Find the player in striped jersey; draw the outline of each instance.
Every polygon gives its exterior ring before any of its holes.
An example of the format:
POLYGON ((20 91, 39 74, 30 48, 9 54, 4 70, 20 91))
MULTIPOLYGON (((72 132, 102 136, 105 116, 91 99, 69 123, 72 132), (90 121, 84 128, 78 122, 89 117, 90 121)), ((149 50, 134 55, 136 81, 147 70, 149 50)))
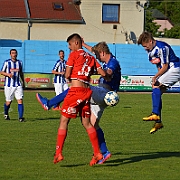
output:
POLYGON ((24 76, 22 68, 22 62, 19 60, 17 60, 17 54, 18 54, 16 49, 11 49, 10 52, 11 59, 5 60, 1 69, 1 70, 0 74, 5 76, 4 88, 4 92, 6 101, 4 104, 4 116, 5 120, 10 120, 9 114, 9 110, 11 103, 14 98, 15 97, 18 103, 18 109, 19 117, 19 121, 22 122, 24 121, 23 114, 24 114, 23 97, 24 78, 24 76), (21 81, 22 79, 22 83, 21 85, 21 81))
MULTIPOLYGON (((66 65, 66 61, 64 59, 64 51, 62 50, 59 51, 59 56, 60 58, 55 64, 53 67, 52 72, 55 76, 54 79, 54 84, 56 96, 58 95, 67 89, 68 89, 68 85, 64 76, 65 72, 66 65)), ((60 110, 59 104, 58 104, 54 105, 53 111, 54 110, 60 110)))
POLYGON ((143 32, 140 36, 138 40, 138 44, 141 44, 145 49, 148 53, 148 56, 149 60, 152 64, 156 64, 158 71, 154 76, 152 79, 152 108, 153 106, 152 113, 148 116, 143 118, 144 121, 155 121, 155 123, 153 127, 150 131, 151 134, 155 132, 163 127, 161 116, 162 105, 162 101, 161 97, 163 93, 164 92, 170 87, 176 83, 180 78, 180 58, 176 56, 170 45, 164 42, 156 40, 153 38, 151 33, 147 32, 143 32))

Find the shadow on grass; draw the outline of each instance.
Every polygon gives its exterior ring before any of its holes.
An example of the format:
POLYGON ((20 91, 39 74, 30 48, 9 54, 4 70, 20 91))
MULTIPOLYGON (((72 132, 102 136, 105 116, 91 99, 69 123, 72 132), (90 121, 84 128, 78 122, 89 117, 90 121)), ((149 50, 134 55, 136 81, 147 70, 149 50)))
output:
MULTIPOLYGON (((150 152, 148 153, 132 153, 137 155, 135 156, 129 157, 129 158, 110 160, 106 161, 106 165, 109 166, 118 166, 120 165, 133 163, 138 162, 144 160, 149 160, 161 158, 176 157, 180 157, 180 152, 150 152)), ((120 153, 116 153, 114 154, 112 155, 114 156, 119 155, 121 155, 119 154, 124 155, 120 153)))
POLYGON ((47 118, 49 117, 43 118, 28 118, 27 121, 40 121, 51 120, 49 121, 54 120, 59 120, 60 119, 59 115, 58 117, 53 117, 47 118))

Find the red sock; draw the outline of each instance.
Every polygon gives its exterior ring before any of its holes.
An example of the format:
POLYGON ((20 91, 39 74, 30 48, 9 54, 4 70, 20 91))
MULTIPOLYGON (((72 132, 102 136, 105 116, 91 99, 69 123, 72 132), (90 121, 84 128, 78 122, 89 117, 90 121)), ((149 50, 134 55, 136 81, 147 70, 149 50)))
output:
POLYGON ((100 151, 98 141, 97 133, 94 127, 90 127, 92 128, 87 129, 87 132, 92 145, 94 153, 94 155, 100 153, 100 151))
POLYGON ((58 129, 57 139, 56 148, 56 155, 60 154, 61 153, 62 153, 63 146, 67 135, 67 130, 65 129, 58 129))

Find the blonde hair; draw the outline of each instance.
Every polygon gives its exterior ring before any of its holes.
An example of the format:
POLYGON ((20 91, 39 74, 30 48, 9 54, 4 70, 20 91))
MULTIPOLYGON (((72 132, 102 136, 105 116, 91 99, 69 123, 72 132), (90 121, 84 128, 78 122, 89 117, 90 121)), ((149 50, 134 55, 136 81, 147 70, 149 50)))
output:
POLYGON ((154 39, 151 33, 149 32, 145 32, 147 31, 144 32, 139 36, 138 41, 138 45, 143 43, 147 43, 151 40, 155 40, 154 39))
POLYGON ((105 43, 107 42, 99 42, 99 43, 92 47, 92 51, 95 52, 102 53, 100 52, 105 52, 106 54, 110 54, 111 53, 107 44, 105 43))

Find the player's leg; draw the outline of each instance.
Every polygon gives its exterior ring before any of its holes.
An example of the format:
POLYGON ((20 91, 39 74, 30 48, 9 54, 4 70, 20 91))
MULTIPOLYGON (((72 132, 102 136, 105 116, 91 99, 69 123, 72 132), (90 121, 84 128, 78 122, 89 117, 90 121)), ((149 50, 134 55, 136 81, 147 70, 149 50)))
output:
POLYGON ((12 101, 14 98, 14 92, 15 88, 11 87, 6 87, 5 85, 4 89, 4 93, 6 101, 4 104, 4 116, 5 120, 10 120, 9 113, 10 106, 12 101))
POLYGON ((63 160, 64 159, 62 153, 65 140, 67 136, 68 126, 68 124, 70 120, 71 119, 66 117, 62 115, 61 115, 59 128, 58 131, 57 135, 56 150, 54 157, 54 162, 53 160, 54 164, 55 164, 63 160))
POLYGON ((81 119, 83 125, 86 130, 88 135, 93 148, 93 152, 94 152, 92 160, 90 162, 90 166, 92 166, 96 164, 97 164, 97 162, 103 158, 102 153, 101 155, 98 142, 98 138, 96 130, 92 125, 90 122, 90 119, 86 117, 82 117, 82 121, 81 119))
POLYGON ((160 118, 159 119, 155 119, 155 123, 153 127, 150 131, 151 135, 152 134, 163 127, 161 116, 162 105, 162 101, 161 97, 162 95, 167 89, 169 87, 176 83, 179 79, 180 75, 179 74, 179 68, 172 68, 169 70, 160 77, 157 82, 159 85, 159 89, 156 93, 156 96, 152 99, 154 103, 153 106, 153 112, 157 113, 160 118))
POLYGON ((103 159, 98 162, 98 164, 102 164, 108 159, 111 157, 111 154, 108 149, 107 146, 105 139, 104 133, 102 129, 99 124, 101 116, 102 116, 104 109, 105 108, 98 105, 91 104, 91 115, 90 120, 92 124, 95 128, 97 133, 99 145, 101 152, 103 155, 103 159))
POLYGON ((90 86, 91 90, 93 91, 92 93, 91 100, 91 104, 97 104, 101 106, 102 107, 107 107, 106 103, 104 102, 104 98, 106 94, 109 90, 102 87, 96 86, 90 86))
MULTIPOLYGON (((63 83, 54 83, 55 90, 56 96, 62 93, 63 91, 63 83)), ((54 105, 52 109, 55 110, 60 110, 60 106, 59 108, 60 103, 58 103, 54 105)))
MULTIPOLYGON (((89 100, 87 102, 87 99, 83 99, 86 100, 79 105, 81 106, 78 106, 78 110, 81 117, 81 120, 82 124, 86 130, 89 137, 90 141, 92 145, 94 154, 92 160, 90 162, 90 166, 92 166, 96 164, 97 164, 97 162, 103 158, 103 157, 100 151, 99 146, 97 133, 95 127, 91 124, 90 119, 91 110, 90 109, 90 104, 89 100)), ((90 99, 91 92, 92 92, 90 89, 89 94, 90 92, 89 97, 90 99)), ((86 96, 85 94, 84 98, 86 96)))
POLYGON ((36 97, 38 101, 42 106, 45 110, 50 110, 54 105, 62 102, 66 96, 68 92, 69 88, 60 94, 56 96, 49 100, 45 97, 43 97, 38 93, 37 92, 36 97))
POLYGON ((16 89, 15 93, 15 97, 17 101, 18 105, 18 109, 19 119, 20 122, 24 122, 24 116, 23 118, 24 113, 24 109, 23 98, 23 90, 21 86, 18 86, 16 89))

